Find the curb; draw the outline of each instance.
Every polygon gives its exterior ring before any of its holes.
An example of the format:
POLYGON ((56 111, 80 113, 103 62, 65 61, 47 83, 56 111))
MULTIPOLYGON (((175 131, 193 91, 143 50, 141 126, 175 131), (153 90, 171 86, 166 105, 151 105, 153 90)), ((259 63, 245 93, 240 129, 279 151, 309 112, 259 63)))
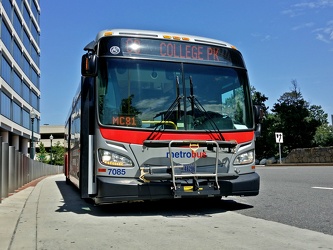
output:
POLYGON ((333 163, 284 163, 278 164, 280 163, 275 163, 275 164, 257 165, 255 166, 262 167, 320 167, 324 166, 329 167, 333 167, 333 163))

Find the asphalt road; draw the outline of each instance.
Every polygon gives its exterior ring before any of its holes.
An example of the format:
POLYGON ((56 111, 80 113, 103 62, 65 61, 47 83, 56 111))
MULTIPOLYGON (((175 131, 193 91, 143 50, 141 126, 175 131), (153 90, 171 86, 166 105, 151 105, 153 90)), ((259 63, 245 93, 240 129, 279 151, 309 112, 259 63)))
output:
POLYGON ((291 167, 257 167, 257 171, 261 178, 260 194, 255 197, 231 197, 227 198, 230 202, 234 201, 250 208, 242 209, 237 211, 238 213, 249 216, 282 223, 288 225, 308 229, 327 234, 333 235, 333 167, 305 166, 307 167, 293 166, 291 167))

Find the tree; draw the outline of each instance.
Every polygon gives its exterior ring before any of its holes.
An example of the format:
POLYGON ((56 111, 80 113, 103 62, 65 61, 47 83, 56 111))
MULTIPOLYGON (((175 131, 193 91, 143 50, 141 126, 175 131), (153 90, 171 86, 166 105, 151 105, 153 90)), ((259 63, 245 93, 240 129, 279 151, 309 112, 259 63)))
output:
POLYGON ((283 153, 288 154, 292 149, 299 148, 305 148, 312 147, 314 143, 313 139, 317 129, 321 124, 320 120, 315 119, 309 110, 309 103, 303 99, 302 95, 297 85, 297 81, 293 79, 292 84, 293 87, 290 92, 286 92, 278 99, 278 103, 275 103, 272 110, 276 116, 276 122, 275 126, 276 132, 282 132, 284 135, 284 149, 283 153))
POLYGON ((262 125, 261 137, 256 138, 256 158, 259 159, 270 157, 278 154, 278 145, 275 141, 275 132, 282 132, 284 136, 284 142, 282 145, 282 154, 287 155, 293 148, 302 148, 318 146, 333 146, 333 127, 328 124, 327 115, 319 105, 311 105, 303 99, 303 97, 296 80, 292 80, 292 89, 282 95, 273 106, 273 113, 269 113, 265 103, 268 98, 253 87, 251 87, 252 99, 254 104, 263 106, 265 116, 262 125))
POLYGON ((269 107, 264 103, 269 99, 265 95, 258 91, 252 86, 251 85, 251 89, 252 101, 254 105, 259 105, 262 107, 264 114, 264 118, 262 122, 261 133, 260 137, 256 138, 256 142, 255 146, 256 150, 256 158, 259 159, 267 157, 274 155, 276 151, 275 148, 275 143, 271 140, 272 133, 274 133, 272 129, 275 123, 275 115, 273 114, 269 114, 268 111, 269 107))
POLYGON ((318 126, 313 139, 315 146, 323 147, 328 146, 333 146, 333 130, 332 126, 329 125, 328 120, 328 114, 324 112, 324 111, 321 106, 316 105, 312 105, 309 110, 310 112, 310 117, 320 122, 320 126, 318 126))
MULTIPOLYGON (((56 142, 55 146, 51 146, 53 147, 49 150, 52 150, 52 155, 51 164, 54 165, 63 165, 64 163, 64 153, 65 151, 63 146, 61 146, 59 141, 57 142, 56 142)), ((50 152, 51 154, 51 151, 50 152)))
POLYGON ((309 109, 310 115, 310 117, 314 119, 319 121, 322 125, 324 124, 328 124, 328 114, 326 114, 320 105, 311 105, 309 109))
POLYGON ((41 162, 46 163, 47 161, 47 152, 45 148, 43 143, 41 142, 40 141, 39 149, 39 153, 37 155, 37 160, 41 162))
POLYGON ((314 141, 316 145, 322 147, 333 146, 333 125, 323 124, 317 128, 314 138, 314 141))
POLYGON ((275 137, 275 132, 278 130, 275 128, 277 123, 276 119, 276 115, 271 113, 268 113, 262 123, 261 132, 261 136, 257 138, 256 139, 255 147, 256 151, 256 158, 259 159, 271 157, 275 155, 278 151, 277 146, 274 139, 275 137))
POLYGON ((267 108, 265 102, 269 99, 265 95, 260 92, 256 91, 256 90, 252 85, 251 87, 251 91, 252 101, 254 105, 260 105, 263 109, 265 116, 268 112, 269 107, 267 105, 267 108))

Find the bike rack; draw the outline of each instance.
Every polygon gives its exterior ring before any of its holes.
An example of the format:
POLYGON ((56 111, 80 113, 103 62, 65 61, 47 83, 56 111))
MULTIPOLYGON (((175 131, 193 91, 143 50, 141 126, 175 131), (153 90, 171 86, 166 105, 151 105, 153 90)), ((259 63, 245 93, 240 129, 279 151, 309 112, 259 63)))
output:
POLYGON ((187 196, 216 196, 220 195, 220 187, 218 181, 221 180, 229 180, 238 178, 238 174, 234 173, 218 173, 219 159, 219 148, 222 147, 232 149, 238 144, 232 141, 228 142, 224 141, 206 140, 176 140, 166 141, 151 140, 143 142, 145 147, 168 147, 170 162, 170 166, 165 166, 165 168, 171 168, 171 173, 148 173, 144 174, 144 178, 149 181, 152 180, 172 180, 172 189, 175 198, 187 196), (198 172, 197 170, 196 159, 194 159, 194 171, 190 173, 178 172, 175 170, 183 167, 183 165, 175 165, 173 159, 172 148, 177 147, 183 147, 187 146, 195 153, 201 147, 206 147, 210 149, 216 148, 215 164, 213 172, 198 172), (184 179, 192 179, 192 185, 182 185, 176 180, 181 180, 184 179), (207 185, 200 185, 198 179, 205 179, 209 180, 207 185))

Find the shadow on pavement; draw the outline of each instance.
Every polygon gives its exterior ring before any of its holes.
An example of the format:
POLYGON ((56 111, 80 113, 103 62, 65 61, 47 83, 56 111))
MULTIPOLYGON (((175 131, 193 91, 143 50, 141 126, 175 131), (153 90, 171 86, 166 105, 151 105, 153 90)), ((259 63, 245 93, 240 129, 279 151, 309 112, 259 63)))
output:
POLYGON ((187 217, 210 216, 211 214, 248 209, 252 208, 253 206, 236 202, 232 200, 202 199, 174 199, 170 200, 148 201, 120 203, 96 206, 80 198, 79 190, 72 185, 68 184, 64 181, 55 181, 63 197, 63 205, 58 208, 55 212, 73 212, 79 214, 89 214, 95 216, 146 216, 159 215, 167 217, 187 217))

